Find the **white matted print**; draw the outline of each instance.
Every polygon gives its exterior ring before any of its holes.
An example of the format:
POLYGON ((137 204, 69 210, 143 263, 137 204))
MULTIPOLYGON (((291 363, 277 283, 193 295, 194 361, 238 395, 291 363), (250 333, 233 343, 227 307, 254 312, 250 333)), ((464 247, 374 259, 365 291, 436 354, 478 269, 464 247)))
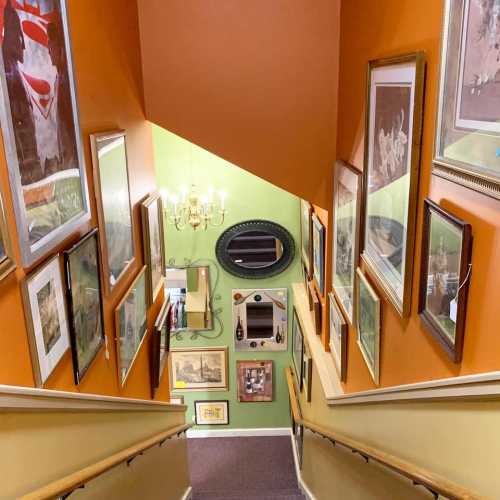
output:
POLYGON ((196 425, 225 425, 229 424, 229 401, 225 400, 221 401, 194 401, 195 409, 195 419, 196 425))

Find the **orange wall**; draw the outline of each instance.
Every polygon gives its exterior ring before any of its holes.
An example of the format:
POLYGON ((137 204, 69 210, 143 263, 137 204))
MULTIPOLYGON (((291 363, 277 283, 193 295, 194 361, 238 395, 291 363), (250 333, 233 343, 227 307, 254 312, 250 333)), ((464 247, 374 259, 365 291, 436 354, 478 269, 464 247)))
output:
MULTIPOLYGON (((425 50, 427 57, 427 71, 419 204, 411 317, 407 320, 401 320, 387 301, 383 300, 382 309, 381 385, 386 386, 496 370, 500 370, 500 337, 497 333, 500 271, 500 202, 445 180, 431 176, 438 85, 438 72, 443 2, 434 0, 386 0, 380 3, 369 0, 347 0, 342 3, 341 26, 338 137, 337 145, 338 157, 349 161, 359 169, 363 170, 364 123, 367 64, 368 60, 420 50, 425 50), (463 362, 459 365, 452 364, 446 355, 425 330, 417 314, 423 202, 426 195, 456 215, 472 224, 474 238, 472 262, 473 272, 470 287, 463 362)), ((356 343, 355 331, 350 330, 349 346, 348 379, 345 389, 349 392, 371 388, 373 384, 356 343)))
POLYGON ((146 111, 148 119, 229 161, 299 196, 325 208, 329 206, 331 170, 335 159, 335 134, 340 0, 259 0, 245 1, 223 0, 211 1, 189 0, 138 0, 140 16, 146 111))
MULTIPOLYGON (((137 261, 134 271, 114 292, 110 299, 104 301, 105 328, 110 352, 110 361, 106 360, 102 350, 78 387, 74 386, 71 355, 68 351, 45 385, 45 388, 150 399, 148 338, 144 344, 123 390, 118 387, 113 312, 121 297, 142 265, 142 260, 139 203, 155 186, 151 129, 144 116, 137 10, 136 2, 115 0, 69 0, 69 21, 72 38, 76 81, 78 90, 80 117, 93 217, 91 223, 66 242, 59 250, 67 248, 89 229, 97 224, 92 181, 92 171, 89 138, 89 133, 122 128, 127 131, 127 139, 131 193, 134 210, 137 261)), ((31 364, 20 289, 25 272, 20 268, 0 285, 0 384, 34 386, 31 364)), ((0 160, 0 178, 2 191, 5 195, 10 229, 15 246, 17 263, 21 262, 18 248, 3 145, 1 143, 0 160)), ((167 376, 157 394, 159 399, 168 399, 167 376)), ((148 317, 150 326, 160 305, 155 304, 148 317)))

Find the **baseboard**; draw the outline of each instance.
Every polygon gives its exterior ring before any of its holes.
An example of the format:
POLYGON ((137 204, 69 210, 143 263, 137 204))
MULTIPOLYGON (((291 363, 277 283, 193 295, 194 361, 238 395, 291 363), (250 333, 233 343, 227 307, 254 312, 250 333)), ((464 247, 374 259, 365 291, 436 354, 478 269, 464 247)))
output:
POLYGON ((295 441, 293 434, 291 436, 291 440, 295 467, 298 485, 303 494, 307 500, 316 500, 316 498, 310 490, 304 480, 303 481, 301 470, 299 466, 298 454, 295 441))
POLYGON ((247 437, 270 436, 291 436, 291 428, 284 427, 282 428, 253 428, 231 429, 189 429, 186 434, 188 438, 200 438, 223 437, 247 437))
POLYGON ((186 490, 183 496, 182 496, 180 500, 190 500, 192 497, 192 488, 190 485, 186 490))

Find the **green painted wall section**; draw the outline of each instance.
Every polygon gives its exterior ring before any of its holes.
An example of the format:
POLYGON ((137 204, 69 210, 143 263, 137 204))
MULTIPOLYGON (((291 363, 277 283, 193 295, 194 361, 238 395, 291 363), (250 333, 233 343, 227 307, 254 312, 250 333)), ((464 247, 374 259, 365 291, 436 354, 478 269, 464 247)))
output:
MULTIPOLYGON (((174 226, 168 225, 165 232, 167 260, 174 259, 177 266, 183 264, 185 258, 194 261, 201 259, 209 259, 216 262, 215 245, 218 238, 223 231, 232 225, 245 220, 261 218, 276 222, 287 228, 293 236, 296 244, 296 254, 293 264, 279 276, 263 280, 247 280, 234 277, 219 268, 219 280, 216 292, 221 298, 214 301, 214 309, 222 308, 221 318, 224 326, 223 331, 219 338, 190 340, 190 333, 184 333, 181 341, 172 339, 172 347, 185 346, 229 346, 229 391, 219 392, 180 392, 189 408, 188 420, 194 415, 194 400, 212 400, 225 399, 229 400, 230 425, 223 428, 245 428, 286 427, 290 426, 288 396, 283 369, 290 364, 292 307, 291 284, 301 280, 300 261, 298 246, 300 240, 299 213, 299 199, 292 195, 173 134, 155 126, 153 130, 153 135, 158 187, 179 193, 181 186, 195 184, 205 192, 210 184, 217 190, 222 189, 228 193, 226 204, 228 214, 224 226, 195 232, 190 227, 179 233, 174 226), (260 288, 287 287, 289 305, 288 352, 235 353, 232 326, 231 290, 238 288, 260 288), (239 403, 237 398, 236 359, 272 359, 274 363, 274 401, 269 403, 239 403)), ((215 270, 211 268, 212 284, 215 279, 215 270)), ((217 330, 208 334, 213 335, 217 330)))

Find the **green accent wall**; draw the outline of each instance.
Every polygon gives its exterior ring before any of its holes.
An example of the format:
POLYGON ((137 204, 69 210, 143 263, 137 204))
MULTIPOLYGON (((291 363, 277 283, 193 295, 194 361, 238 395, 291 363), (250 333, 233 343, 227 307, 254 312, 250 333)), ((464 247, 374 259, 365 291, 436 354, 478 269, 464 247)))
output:
MULTIPOLYGON (((219 280, 215 294, 221 298, 213 301, 214 309, 223 308, 220 317, 223 323, 223 333, 216 339, 198 338, 192 341, 190 333, 183 333, 183 340, 172 338, 171 347, 196 346, 229 346, 229 391, 213 392, 172 392, 172 397, 182 393, 188 406, 188 421, 194 416, 194 400, 229 400, 230 426, 198 426, 211 429, 285 427, 290 425, 288 396, 284 370, 291 362, 292 291, 291 284, 301 280, 299 243, 300 239, 299 209, 300 205, 298 198, 173 134, 159 127, 153 126, 153 136, 158 187, 179 194, 181 185, 196 184, 201 194, 205 193, 210 185, 227 193, 226 206, 228 212, 224 226, 194 232, 190 227, 178 232, 173 225, 167 225, 165 233, 167 261, 175 259, 175 265, 182 265, 185 259, 192 261, 209 259, 215 262, 219 270, 219 280), (232 225, 250 219, 266 219, 279 223, 289 230, 295 239, 296 249, 294 262, 285 272, 273 278, 261 280, 247 280, 232 276, 219 267, 215 255, 215 246, 218 238, 223 231, 232 225), (239 288, 273 288, 288 287, 288 352, 273 353, 269 352, 252 353, 235 352, 232 323, 231 290, 239 288), (267 403, 239 403, 237 397, 236 364, 237 359, 272 359, 274 363, 274 401, 267 403)), ((213 284, 215 280, 215 271, 211 265, 211 279, 213 284)), ((215 330, 207 334, 212 335, 219 330, 215 324, 215 330)))

